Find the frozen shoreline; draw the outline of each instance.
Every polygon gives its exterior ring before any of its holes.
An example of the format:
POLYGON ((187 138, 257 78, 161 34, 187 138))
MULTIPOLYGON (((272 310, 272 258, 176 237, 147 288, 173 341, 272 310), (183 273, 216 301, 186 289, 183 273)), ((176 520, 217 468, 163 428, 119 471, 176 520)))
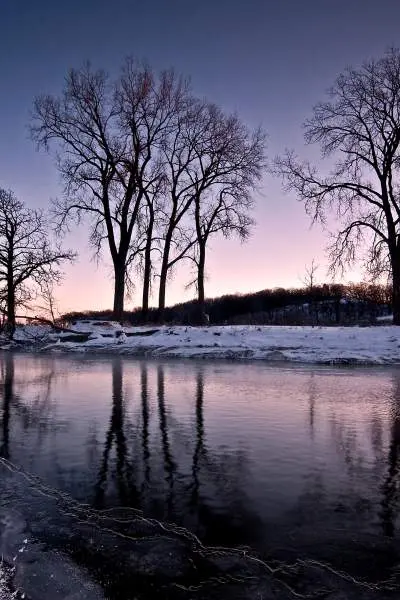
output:
POLYGON ((123 326, 113 322, 82 321, 72 326, 79 336, 66 332, 56 333, 46 326, 26 326, 18 328, 13 343, 2 342, 1 349, 21 349, 40 352, 65 353, 111 354, 165 358, 196 358, 299 362, 311 364, 354 364, 371 365, 400 364, 400 328, 391 325, 375 327, 243 326, 186 327, 182 326, 140 327, 123 326))

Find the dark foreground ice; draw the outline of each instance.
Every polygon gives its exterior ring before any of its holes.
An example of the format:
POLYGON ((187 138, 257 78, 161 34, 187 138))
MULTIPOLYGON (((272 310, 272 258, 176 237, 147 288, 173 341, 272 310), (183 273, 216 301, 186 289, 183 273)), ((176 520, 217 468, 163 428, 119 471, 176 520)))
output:
POLYGON ((36 600, 76 600, 123 599, 142 600, 150 598, 169 599, 224 599, 257 600, 305 598, 325 598, 333 600, 381 600, 400 598, 400 573, 395 569, 384 582, 360 581, 325 564, 300 558, 288 564, 263 561, 249 550, 206 547, 190 532, 172 525, 145 518, 140 512, 130 509, 94 511, 56 490, 46 487, 36 478, 19 470, 7 461, 0 459, 0 549, 3 558, 0 569, 0 599, 5 600, 15 599, 36 600))

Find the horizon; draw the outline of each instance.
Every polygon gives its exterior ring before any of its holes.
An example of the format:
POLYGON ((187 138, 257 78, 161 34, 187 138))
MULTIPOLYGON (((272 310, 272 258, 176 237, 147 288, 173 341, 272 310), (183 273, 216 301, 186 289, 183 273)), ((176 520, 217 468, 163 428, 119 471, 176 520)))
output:
MULTIPOLYGON (((55 5, 46 0, 35 6, 25 0, 17 4, 4 0, 0 7, 4 33, 0 43, 0 55, 5 93, 0 100, 0 187, 12 189, 20 200, 33 207, 45 207, 50 199, 62 195, 57 171, 50 156, 37 152, 27 134, 29 114, 35 96, 45 93, 60 94, 68 68, 79 68, 86 59, 113 74, 117 73, 125 56, 131 55, 148 60, 156 71, 173 66, 179 74, 190 77, 195 94, 207 98, 229 112, 236 111, 242 121, 252 128, 262 124, 268 135, 267 154, 269 160, 289 146, 295 148, 301 156, 318 157, 317 148, 306 147, 302 139, 302 124, 316 103, 325 98, 325 91, 348 65, 357 67, 370 58, 382 56, 389 46, 400 46, 396 15, 400 17, 400 7, 395 0, 384 0, 386 10, 378 9, 372 0, 351 2, 351 6, 340 0, 334 6, 311 0, 301 7, 294 1, 278 5, 260 0, 241 6, 222 0, 217 7, 206 1, 199 7, 180 0, 168 5, 157 0, 146 6, 125 0, 115 0, 111 17, 107 6, 91 0, 84 4, 71 0, 67 7, 55 5), (135 18, 140 21, 139 32, 135 30, 135 18)), ((266 175, 254 215, 257 224, 249 241, 242 245, 236 240, 212 240, 207 257, 206 297, 252 293, 265 289, 298 286, 312 260, 319 264, 316 280, 326 279, 327 260, 323 250, 329 238, 319 225, 310 229, 310 220, 293 193, 285 195, 278 180, 266 175)), ((101 311, 113 304, 109 263, 104 258, 96 269, 84 225, 80 225, 66 238, 65 245, 75 247, 79 253, 77 264, 66 267, 64 283, 55 291, 60 311, 81 310, 87 305, 101 311)), ((187 266, 181 266, 167 290, 167 306, 192 299, 193 291, 184 290, 189 275, 187 266)), ((337 283, 363 280, 361 269, 355 266, 337 283)), ((126 301, 126 310, 130 310, 141 301, 139 288, 133 302, 126 301)))
MULTIPOLYGON (((300 286, 294 287, 285 287, 277 286, 251 291, 228 293, 224 293, 219 296, 206 296, 205 302, 215 302, 227 297, 231 298, 240 297, 252 296, 269 292, 278 292, 282 291, 287 293, 296 292, 312 293, 311 287, 304 283, 300 286)), ((313 284, 313 289, 320 289, 326 286, 341 286, 348 288, 364 285, 384 289, 390 289, 390 284, 364 281, 343 282, 321 281, 323 282, 313 284)), ((99 309, 84 308, 79 310, 74 309, 60 313, 60 317, 76 313, 89 314, 113 312, 112 306, 99 309)), ((166 310, 173 309, 179 306, 198 302, 196 298, 191 298, 178 302, 165 305, 166 310)), ((141 311, 141 307, 137 306, 129 309, 125 308, 123 313, 133 313, 141 311)), ((148 307, 150 311, 156 311, 159 309, 155 304, 148 307)))

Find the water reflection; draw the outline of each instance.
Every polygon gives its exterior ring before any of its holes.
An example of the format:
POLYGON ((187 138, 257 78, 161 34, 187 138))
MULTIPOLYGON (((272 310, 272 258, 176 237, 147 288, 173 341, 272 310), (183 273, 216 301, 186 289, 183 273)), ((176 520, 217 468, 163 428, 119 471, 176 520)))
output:
POLYGON ((317 396, 315 380, 315 374, 311 373, 309 381, 308 396, 309 394, 309 422, 310 434, 312 438, 314 435, 315 410, 316 398, 317 396))
POLYGON ((399 513, 400 487, 400 378, 397 374, 393 379, 393 392, 392 405, 390 411, 391 422, 387 464, 387 472, 382 489, 383 493, 382 506, 382 523, 384 534, 389 537, 394 537, 396 532, 396 523, 399 513))
POLYGON ((41 447, 47 434, 51 435, 56 431, 60 424, 55 421, 51 422, 54 410, 52 395, 52 385, 55 374, 51 360, 40 373, 32 376, 32 373, 26 374, 16 382, 15 356, 7 352, 1 361, 1 394, 3 402, 2 411, 2 441, 0 447, 0 456, 7 459, 12 458, 10 451, 10 429, 12 425, 12 417, 18 420, 19 424, 24 432, 33 431, 36 437, 35 448, 41 447), (24 390, 31 387, 38 387, 37 393, 28 404, 24 400, 24 390))
MULTIPOLYGON (((142 444, 144 472, 144 484, 147 488, 150 483, 150 460, 149 437, 149 421, 150 417, 149 412, 149 401, 148 378, 148 372, 146 364, 142 363, 140 367, 141 398, 142 418, 142 444)), ((144 487, 142 487, 142 491, 144 491, 144 487)))
POLYGON ((79 499, 101 509, 113 506, 131 506, 156 519, 173 521, 188 528, 210 544, 253 545, 263 552, 305 544, 328 554, 333 543, 349 547, 349 540, 362 535, 398 541, 400 434, 400 377, 398 373, 312 369, 286 370, 258 365, 216 365, 212 363, 158 363, 119 358, 108 360, 33 357, 5 354, 1 358, 1 455, 79 499))
POLYGON ((174 495, 174 480, 177 469, 177 466, 173 458, 170 446, 168 426, 167 415, 165 401, 165 389, 164 370, 161 364, 157 368, 157 394, 158 408, 159 424, 161 436, 161 441, 165 472, 168 489, 167 498, 167 512, 166 517, 170 519, 173 513, 174 495))
POLYGON ((6 459, 10 459, 9 444, 10 410, 13 397, 14 371, 14 356, 9 354, 2 363, 2 395, 3 399, 2 416, 2 442, 0 448, 0 456, 6 459))
POLYGON ((135 483, 134 470, 131 462, 128 457, 128 451, 124 425, 125 419, 123 385, 123 362, 121 360, 112 362, 112 400, 111 413, 108 430, 106 436, 102 460, 95 491, 95 497, 94 504, 96 508, 104 508, 104 499, 108 481, 110 476, 110 456, 114 445, 116 454, 115 474, 113 474, 117 486, 119 503, 123 506, 131 506, 136 504, 138 499, 138 494, 135 483))
POLYGON ((192 507, 198 507, 199 503, 200 479, 199 480, 200 468, 200 459, 205 456, 206 452, 204 433, 204 373, 203 369, 199 368, 196 374, 195 417, 196 428, 195 437, 196 442, 194 448, 192 466, 192 473, 193 481, 192 486, 191 501, 190 503, 192 507))

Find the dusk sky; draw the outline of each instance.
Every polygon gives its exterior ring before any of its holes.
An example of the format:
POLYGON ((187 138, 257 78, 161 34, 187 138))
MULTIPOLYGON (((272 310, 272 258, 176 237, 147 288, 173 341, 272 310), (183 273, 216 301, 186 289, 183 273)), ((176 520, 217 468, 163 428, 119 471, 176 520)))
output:
MULTIPOLYGON (((37 152, 28 135, 29 114, 34 97, 42 93, 60 93, 68 68, 81 66, 85 59, 113 74, 117 72, 124 58, 129 55, 146 60, 157 70, 170 67, 191 78, 194 92, 215 102, 228 111, 235 111, 251 128, 261 124, 268 134, 267 155, 272 158, 289 146, 304 156, 311 151, 303 146, 301 124, 345 66, 360 66, 364 60, 381 56, 389 46, 400 46, 400 0, 274 0, 112 0, 70 0, 64 3, 53 0, 0 0, 0 65, 1 83, 0 106, 0 187, 11 189, 30 206, 47 206, 50 198, 61 195, 60 181, 51 156, 37 152)), ((243 246, 236 241, 214 240, 208 252, 206 295, 251 291, 278 286, 299 286, 306 266, 314 259, 320 264, 317 279, 326 280, 326 259, 324 253, 328 235, 315 227, 310 230, 310 222, 296 196, 282 193, 280 182, 266 176, 254 216, 257 222, 251 240, 243 246)), ((111 270, 106 260, 97 267, 92 261, 84 224, 66 239, 66 244, 81 253, 78 262, 66 270, 65 282, 57 292, 61 310, 112 307, 111 270)), ((184 286, 189 276, 184 267, 168 287, 167 304, 193 296, 194 290, 185 293, 184 286)), ((140 299, 140 284, 137 297, 127 303, 128 310, 140 299)), ((360 279, 360 274, 353 271, 346 279, 360 279)))

